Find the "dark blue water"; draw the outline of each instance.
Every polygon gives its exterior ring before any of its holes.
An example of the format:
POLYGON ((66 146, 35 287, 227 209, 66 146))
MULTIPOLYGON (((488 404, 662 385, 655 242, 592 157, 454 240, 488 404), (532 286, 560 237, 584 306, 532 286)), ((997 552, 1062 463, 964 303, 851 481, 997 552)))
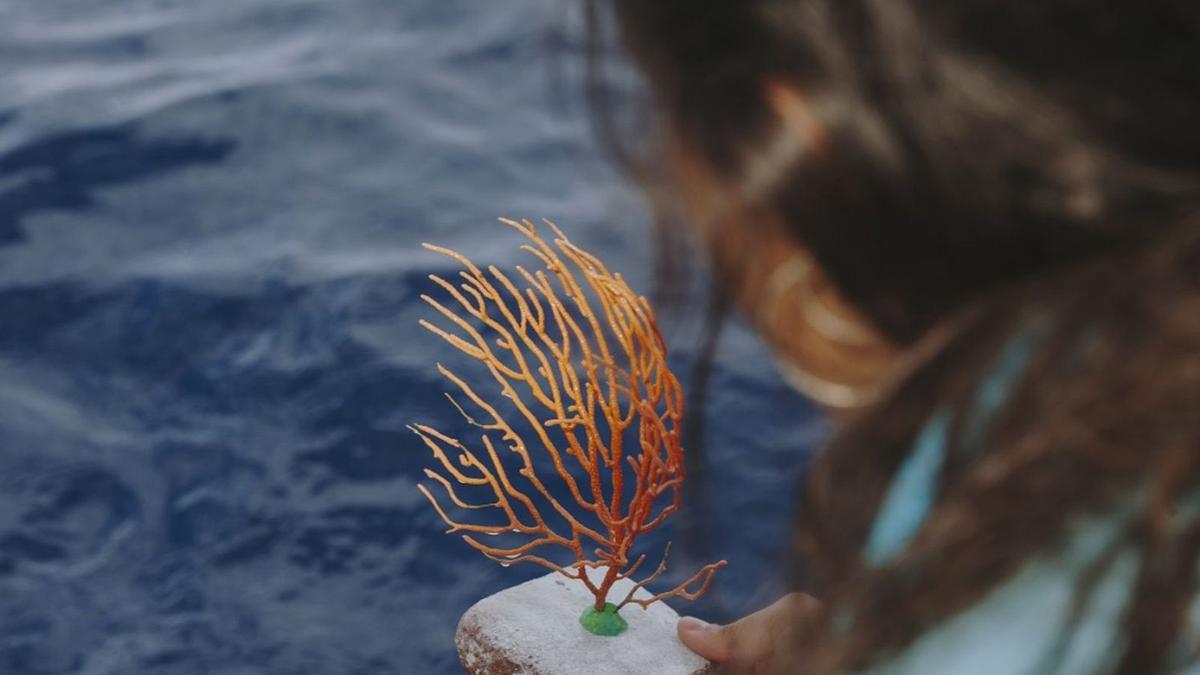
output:
MULTIPOLYGON (((497 215, 553 217, 645 291, 650 288, 646 217, 635 192, 603 161, 588 133, 572 39, 557 51, 547 50, 547 35, 570 16, 556 0, 324 0, 6 0, 0 4, 0 673, 449 673, 458 670, 451 640, 457 616, 479 597, 541 573, 540 568, 500 568, 449 536, 414 486, 430 457, 404 425, 421 420, 465 436, 432 366, 450 350, 416 326, 427 273, 448 268, 416 244, 435 240, 506 268, 518 262, 513 237, 493 221, 497 215)), ((712 598, 685 610, 716 618, 765 604, 778 590, 793 485, 824 426, 808 407, 780 383, 762 346, 736 325, 722 342, 708 415, 707 448, 713 474, 705 533, 709 555, 729 558, 712 598)), ((699 332, 686 315, 666 326, 676 363, 686 367, 699 332)))

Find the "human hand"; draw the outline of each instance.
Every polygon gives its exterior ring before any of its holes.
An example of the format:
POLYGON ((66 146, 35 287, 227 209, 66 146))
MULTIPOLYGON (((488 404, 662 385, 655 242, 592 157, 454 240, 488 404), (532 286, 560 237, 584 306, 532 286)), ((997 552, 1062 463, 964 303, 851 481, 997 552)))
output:
POLYGON ((692 617, 682 617, 677 624, 678 635, 683 644, 699 655, 719 664, 721 672, 733 675, 753 675, 778 671, 784 665, 780 662, 785 652, 783 647, 791 632, 801 623, 813 616, 821 603, 811 596, 800 593, 791 593, 765 608, 728 625, 713 625, 692 617))

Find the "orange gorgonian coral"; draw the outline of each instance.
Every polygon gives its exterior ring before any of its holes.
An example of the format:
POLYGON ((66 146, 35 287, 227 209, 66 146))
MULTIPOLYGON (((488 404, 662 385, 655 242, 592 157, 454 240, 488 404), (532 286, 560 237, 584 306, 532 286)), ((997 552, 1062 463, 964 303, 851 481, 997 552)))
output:
POLYGON ((455 251, 427 244, 425 248, 449 257, 464 267, 455 283, 435 275, 430 277, 453 301, 446 304, 427 295, 421 297, 456 328, 448 331, 424 320, 421 325, 485 367, 499 386, 508 414, 518 420, 519 432, 497 407, 441 363, 437 368, 481 413, 474 417, 455 402, 463 416, 481 431, 482 452, 423 424, 412 427, 432 452, 439 468, 424 471, 460 509, 495 509, 502 515, 500 524, 471 524, 452 519, 425 485, 419 487, 453 532, 462 532, 464 542, 501 564, 532 561, 583 583, 595 598, 594 611, 615 611, 628 604, 644 606, 675 595, 694 600, 705 592, 722 561, 707 565, 677 587, 641 600, 634 592, 659 578, 666 570, 669 543, 655 572, 633 586, 619 603, 606 603, 612 584, 635 574, 647 557, 643 554, 631 561, 631 547, 638 536, 658 526, 679 508, 684 471, 680 434, 682 392, 676 377, 668 370, 665 345, 648 302, 596 258, 571 243, 552 222, 553 246, 542 239, 533 223, 501 219, 529 240, 520 248, 536 257, 543 268, 532 271, 517 266, 517 279, 490 265, 486 272, 455 251), (506 547, 486 545, 476 535, 525 535, 525 543, 506 547), (488 503, 469 503, 456 493, 455 484, 490 494, 488 503), (549 547, 565 547, 574 561, 562 566, 546 555, 549 547), (553 496, 550 486, 567 491, 576 504, 564 504, 553 496), (502 462, 503 450, 514 454, 517 461, 502 462))

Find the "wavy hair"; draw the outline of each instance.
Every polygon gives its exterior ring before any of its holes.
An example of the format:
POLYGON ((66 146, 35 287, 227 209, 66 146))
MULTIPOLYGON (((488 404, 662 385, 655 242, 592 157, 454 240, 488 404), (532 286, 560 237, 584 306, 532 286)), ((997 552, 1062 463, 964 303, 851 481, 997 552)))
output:
MULTIPOLYGON (((893 344, 921 355, 888 395, 847 422, 810 474, 796 539, 810 573, 802 583, 832 602, 856 606, 867 618, 845 635, 817 628, 796 639, 811 669, 835 671, 861 667, 971 603, 1013 573, 1025 556, 1054 547, 1074 517, 1108 509, 1131 491, 1145 496, 1137 517, 1120 535, 1142 553, 1117 672, 1162 673, 1197 584, 1200 520, 1178 519, 1182 503, 1200 487, 1200 124, 1200 5, 1180 0, 1110 5, 1062 0, 1017 4, 980 0, 940 3, 915 0, 750 0, 707 4, 673 0, 590 1, 593 39, 602 39, 602 16, 613 16, 621 39, 650 85, 658 136, 684 147, 724 183, 742 190, 748 202, 777 216, 797 245, 810 252, 840 294, 893 344), (951 410, 948 463, 939 488, 940 508, 955 514, 936 521, 898 568, 866 573, 859 554, 884 490, 919 429, 937 409, 951 410), (764 83, 785 82, 801 92, 823 129, 820 146, 758 170, 779 139, 764 83), (1039 339, 984 435, 966 433, 970 405, 998 353, 1036 325, 1039 339), (907 592, 894 592, 902 574, 907 592)), ((637 154, 618 125, 614 100, 598 96, 595 114, 606 139, 641 177, 654 153, 637 154)), ((755 237, 754 223, 736 223, 730 236, 755 237)), ((1080 604, 1091 590, 1085 579, 1076 590, 1080 604)))

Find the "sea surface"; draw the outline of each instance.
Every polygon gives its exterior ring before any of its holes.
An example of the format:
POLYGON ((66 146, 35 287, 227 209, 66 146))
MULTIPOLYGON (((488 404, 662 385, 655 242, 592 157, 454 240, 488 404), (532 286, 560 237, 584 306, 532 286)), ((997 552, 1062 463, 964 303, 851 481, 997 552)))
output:
MULTIPOLYGON (((0 674, 459 673, 452 638, 457 619, 476 599, 544 572, 535 566, 500 567, 450 535, 416 488, 432 458, 406 425, 422 421, 469 440, 472 431, 447 402, 434 363, 453 363, 453 350, 419 328, 428 274, 453 272, 449 261, 419 249, 422 240, 444 244, 506 270, 525 259, 497 216, 552 218, 646 293, 652 285, 647 213, 637 192, 606 160, 591 136, 583 103, 577 11, 558 0, 6 0, 0 3, 0 674)), ((676 578, 708 559, 729 559, 708 599, 673 606, 718 621, 763 606, 779 594, 795 486, 827 423, 780 381, 763 346, 736 321, 723 336, 704 410, 706 479, 700 540, 673 555, 676 578)), ((678 308, 664 326, 673 359, 685 381, 697 347, 699 304, 678 308)), ((652 551, 675 533, 670 523, 645 541, 652 551)))

